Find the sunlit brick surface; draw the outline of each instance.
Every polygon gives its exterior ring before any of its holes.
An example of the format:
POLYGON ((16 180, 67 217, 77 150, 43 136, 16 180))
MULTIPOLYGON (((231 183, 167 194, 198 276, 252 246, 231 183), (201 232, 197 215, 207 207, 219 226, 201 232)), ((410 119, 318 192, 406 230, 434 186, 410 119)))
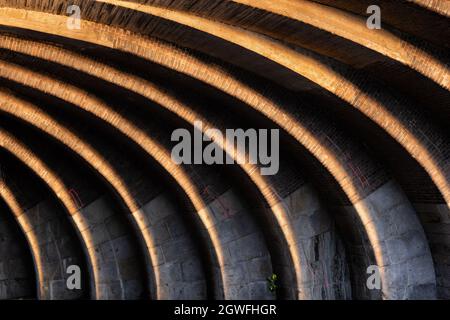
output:
POLYGON ((449 8, 445 1, 372 2, 368 1, 164 0, 139 2, 116 0, 86 1, 0 0, 0 213, 9 220, 1 234, 18 245, 0 248, 0 298, 81 299, 450 299, 450 210, 450 146, 448 127, 450 123, 449 8), (182 127, 191 131, 196 122, 202 121, 202 132, 234 161, 244 155, 209 129, 280 129, 279 169, 275 175, 263 175, 260 164, 241 163, 232 165, 176 164, 171 157, 173 131, 182 127), (81 267, 82 289, 68 290, 66 268, 72 264, 81 267), (366 8, 374 3, 380 7, 381 28, 368 29, 366 8), (375 290, 366 286, 368 266, 378 265, 382 286, 375 290), (80 29, 69 27, 68 20, 75 18, 66 10, 73 4, 80 10, 80 29))

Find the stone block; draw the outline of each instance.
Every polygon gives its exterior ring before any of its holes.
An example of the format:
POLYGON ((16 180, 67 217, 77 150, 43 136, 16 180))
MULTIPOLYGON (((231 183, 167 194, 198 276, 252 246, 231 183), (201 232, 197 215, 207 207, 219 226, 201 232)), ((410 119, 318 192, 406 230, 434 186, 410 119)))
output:
POLYGON ((164 195, 160 195, 143 206, 141 209, 145 214, 150 224, 155 224, 159 221, 166 218, 172 214, 176 211, 173 205, 168 197, 164 195))
POLYGON ((82 209, 81 212, 83 216, 86 223, 90 225, 95 225, 103 222, 109 217, 116 213, 112 209, 110 203, 106 198, 102 197, 94 201, 87 206, 82 209))
POLYGON ((269 291, 267 282, 263 281, 259 281, 257 282, 253 282, 249 284, 249 299, 254 300, 274 300, 276 297, 275 293, 273 293, 269 291))
POLYGON ((236 262, 250 260, 257 257, 260 257, 267 254, 267 249, 265 245, 263 237, 258 233, 254 233, 231 242, 227 245, 234 264, 236 262))
POLYGON ((248 262, 247 266, 249 279, 251 281, 264 281, 273 274, 272 266, 271 264, 271 260, 269 256, 265 256, 261 257, 255 258, 248 262))
POLYGON ((191 257, 191 258, 181 263, 182 273, 182 277, 185 282, 192 282, 204 280, 204 270, 201 263, 197 258, 191 257))

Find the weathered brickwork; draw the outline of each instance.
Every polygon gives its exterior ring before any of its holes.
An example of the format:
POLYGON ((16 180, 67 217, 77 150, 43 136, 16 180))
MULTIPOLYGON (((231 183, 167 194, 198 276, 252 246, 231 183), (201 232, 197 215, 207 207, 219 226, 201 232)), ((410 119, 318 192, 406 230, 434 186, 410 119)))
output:
MULTIPOLYGON (((0 299, 76 299, 264 299, 450 299, 450 142, 448 133, 450 93, 448 42, 450 8, 441 1, 342 1, 198 0, 98 1, 0 0, 0 299), (178 129, 192 130, 201 121, 200 133, 211 139, 209 129, 280 130, 275 174, 263 175, 263 164, 245 162, 231 165, 175 162, 171 154, 177 144, 172 135, 178 129), (382 9, 381 29, 367 28, 367 6, 375 4, 382 9), (80 266, 82 289, 68 289, 69 265, 80 266), (80 7, 80 30, 69 27, 68 5, 80 7), (378 269, 382 287, 373 289, 367 284, 371 267, 378 269)), ((212 133, 216 149, 234 160, 252 155, 250 149, 238 151, 212 133)))

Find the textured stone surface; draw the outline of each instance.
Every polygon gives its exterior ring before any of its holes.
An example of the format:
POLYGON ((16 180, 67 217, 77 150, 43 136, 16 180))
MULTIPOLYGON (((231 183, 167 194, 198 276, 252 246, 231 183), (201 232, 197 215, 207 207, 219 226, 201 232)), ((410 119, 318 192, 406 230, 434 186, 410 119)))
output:
MULTIPOLYGON (((138 299, 143 297, 145 290, 145 284, 140 280, 142 276, 143 272, 136 244, 129 232, 129 227, 125 217, 116 209, 112 208, 108 200, 100 198, 78 212, 71 217, 86 227, 86 229, 80 231, 90 242, 86 244, 88 250, 95 252, 95 261, 90 261, 91 268, 94 268, 98 275, 98 279, 91 279, 91 289, 96 290, 90 294, 100 299, 138 299)), ((87 272, 86 269, 81 272, 87 272)))
POLYGON ((38 204, 38 205, 25 211, 19 220, 26 221, 29 228, 25 232, 30 235, 29 239, 35 238, 37 242, 39 256, 33 257, 39 260, 40 267, 44 276, 40 283, 39 299, 75 299, 80 298, 84 294, 85 290, 68 290, 66 282, 70 274, 67 273, 67 268, 71 265, 83 266, 78 248, 73 243, 77 241, 70 230, 72 227, 66 214, 57 207, 51 201, 47 200, 38 204))
POLYGON ((450 298, 449 226, 450 176, 448 131, 450 96, 448 57, 449 7, 439 0, 377 1, 382 10, 382 30, 371 30, 366 27, 368 0, 304 1, 237 0, 231 1, 139 0, 72 1, 81 8, 81 31, 67 28, 67 0, 0 0, 0 173, 1 195, 24 232, 15 234, 6 222, 0 230, 0 298, 76 299, 86 297, 104 299, 420 299, 450 298), (231 166, 177 165, 170 158, 172 130, 190 127, 200 119, 207 128, 275 128, 280 130, 280 171, 274 176, 261 176, 257 166, 243 164, 231 166), (83 293, 65 290, 66 266, 82 263, 83 293), (367 288, 368 266, 380 267, 382 284, 381 291, 367 288), (276 291, 270 293, 268 276, 278 275, 276 291), (34 259, 30 261, 27 245, 34 259))
POLYGON ((25 240, 17 224, 12 220, 11 213, 1 204, 0 211, 0 299, 9 299, 28 298, 34 296, 33 274, 29 272, 32 262, 30 252, 24 248, 25 240))
POLYGON ((166 195, 160 195, 141 207, 139 212, 133 213, 135 219, 140 220, 145 229, 153 238, 153 246, 149 248, 158 260, 156 261, 151 261, 155 274, 158 278, 157 283, 157 293, 156 297, 160 299, 206 299, 206 286, 202 264, 198 251, 195 246, 187 228, 183 222, 182 211, 178 211, 176 207, 166 195))

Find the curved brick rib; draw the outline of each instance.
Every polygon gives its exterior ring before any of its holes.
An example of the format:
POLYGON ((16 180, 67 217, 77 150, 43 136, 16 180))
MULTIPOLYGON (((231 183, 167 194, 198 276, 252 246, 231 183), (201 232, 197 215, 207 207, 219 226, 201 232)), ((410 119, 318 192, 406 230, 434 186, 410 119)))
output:
MULTIPOLYGON (((233 0, 233 2, 260 9, 304 23, 351 41, 378 52, 415 70, 434 81, 445 88, 449 88, 449 72, 448 68, 445 64, 416 46, 400 38, 388 30, 383 29, 375 31, 367 28, 365 19, 350 14, 334 8, 306 1, 291 1, 283 0, 274 2, 267 0, 262 1, 248 0, 233 0)), ((187 23, 169 14, 166 16, 165 11, 155 10, 152 7, 127 1, 113 0, 99 0, 97 1, 152 14, 194 27, 194 28, 201 23, 195 21, 187 23)), ((207 28, 198 27, 204 32, 207 28)))
MULTIPOLYGON (((437 186, 450 207, 450 173, 447 169, 450 165, 449 159, 440 150, 445 149, 445 139, 443 134, 436 130, 413 112, 397 98, 382 90, 351 70, 341 66, 344 76, 334 70, 340 66, 329 66, 329 62, 309 54, 292 50, 278 42, 239 28, 216 22, 187 13, 146 5, 120 2, 120 6, 124 6, 182 24, 216 36, 255 52, 276 62, 311 80, 342 99, 352 105, 376 123, 395 139, 423 166, 437 186)), ((446 89, 450 89, 450 71, 444 64, 433 62, 433 57, 426 57, 426 61, 435 66, 430 68, 427 63, 422 62, 416 66, 425 67, 422 71, 437 76, 437 82, 446 89)))
POLYGON ((450 17, 450 4, 448 1, 432 0, 408 0, 408 1, 423 7, 429 10, 440 14, 445 16, 450 17))
MULTIPOLYGON (((343 83, 347 83, 347 79, 341 77, 330 69, 334 66, 328 66, 326 60, 321 60, 317 57, 312 57, 307 54, 300 54, 274 41, 236 27, 213 21, 181 11, 117 0, 100 0, 99 2, 108 3, 156 16, 211 34, 260 54, 304 76, 347 101, 345 96, 339 95, 329 83, 321 81, 318 75, 324 77, 328 75, 332 78, 337 77, 343 83), (312 73, 307 73, 308 68, 312 73)), ((360 43, 407 65, 428 77, 446 89, 450 89, 450 71, 447 65, 434 57, 387 32, 382 30, 377 33, 378 37, 371 41, 373 32, 369 29, 359 20, 349 19, 344 15, 340 14, 337 21, 341 21, 346 27, 337 25, 335 21, 323 27, 334 33, 338 30, 347 31, 346 35, 350 40, 360 43), (364 34, 350 35, 348 30, 354 30, 364 34)), ((269 8, 276 13, 282 12, 286 15, 290 11, 289 17, 300 20, 300 16, 294 15, 295 11, 299 13, 306 10, 310 13, 318 14, 309 21, 310 22, 320 16, 326 17, 337 13, 332 9, 310 3, 296 3, 286 7, 288 3, 278 1, 276 5, 272 4, 269 8)), ((250 1, 252 5, 267 9, 260 1, 256 4, 250 1)), ((357 90, 356 85, 348 84, 349 89, 357 90)))
MULTIPOLYGON (((135 299, 139 298, 140 293, 138 288, 134 288, 135 283, 128 281, 131 276, 121 276, 123 266, 118 265, 121 263, 120 258, 114 257, 113 266, 106 265, 112 261, 104 261, 102 256, 98 255, 97 252, 100 241, 115 251, 113 239, 102 241, 104 231, 102 231, 102 225, 93 221, 99 218, 93 219, 89 217, 96 207, 100 206, 102 211, 102 215, 106 215, 115 220, 107 205, 95 203, 81 209, 78 200, 73 195, 70 190, 60 178, 40 159, 29 149, 18 140, 2 129, 0 130, 2 137, 0 145, 11 153, 18 159, 31 169, 35 174, 47 184, 69 214, 80 238, 87 256, 90 269, 88 273, 93 277, 91 283, 92 297, 98 299, 135 299), (111 269, 115 269, 112 273, 108 273, 111 269), (130 284, 133 288, 128 288, 130 284)), ((134 275, 135 266, 130 266, 128 270, 129 274, 134 275)), ((132 252, 127 253, 129 257, 134 253, 132 252)))
MULTIPOLYGON (((0 129, 0 134, 1 138, 0 142, 0 146, 15 156, 19 160, 32 170, 36 175, 46 183, 55 195, 61 202, 68 213, 72 216, 79 210, 77 204, 64 184, 50 168, 48 167, 25 146, 21 142, 2 129, 0 129)), ((90 262, 92 266, 92 270, 95 274, 97 268, 95 264, 95 253, 90 250, 89 251, 91 239, 89 233, 84 233, 80 232, 87 229, 87 226, 82 225, 81 221, 72 220, 74 223, 82 237, 83 244, 89 255, 90 262)))
MULTIPOLYGON (((137 20, 117 21, 125 11, 135 17, 146 16, 130 10, 120 9, 97 18, 95 14, 100 10, 114 7, 109 5, 99 5, 96 0, 90 11, 82 10, 86 18, 102 24, 82 21, 82 31, 65 30, 64 19, 58 16, 30 11, 25 22, 20 10, 0 9, 0 14, 7 12, 4 24, 49 33, 55 33, 48 25, 60 22, 62 27, 57 30, 63 37, 86 41, 118 50, 114 54, 120 55, 121 50, 169 68, 181 74, 176 76, 192 85, 201 87, 205 84, 209 87, 205 95, 216 94, 220 97, 225 94, 241 101, 241 108, 247 106, 274 122, 312 154, 321 164, 334 178, 346 195, 352 204, 347 210, 357 214, 362 222, 375 256, 377 264, 381 267, 383 282, 383 293, 385 298, 434 297, 435 282, 434 271, 427 242, 413 209, 399 187, 389 178, 375 161, 353 139, 343 133, 323 114, 314 114, 309 107, 299 103, 289 92, 264 84, 247 74, 221 66, 205 57, 198 58, 193 54, 187 54, 171 46, 120 29, 108 27, 110 23, 146 34, 149 28, 140 29, 137 20), (420 277, 408 271, 419 268, 425 272, 420 277), (242 75, 244 80, 237 80, 236 74, 242 75)), ((241 49, 242 54, 252 56, 250 52, 265 53, 269 60, 257 58, 259 64, 265 63, 275 69, 279 68, 270 59, 318 83, 337 97, 345 100, 383 129, 394 139, 385 136, 385 143, 389 145, 395 140, 406 149, 405 158, 416 159, 426 170, 448 202, 448 141, 443 133, 413 108, 407 108, 405 102, 391 94, 388 87, 376 85, 346 66, 302 50, 291 52, 277 42, 256 33, 244 32, 238 27, 227 26, 214 21, 213 16, 204 19, 182 12, 150 7, 176 23, 168 23, 159 18, 151 19, 153 26, 170 25, 169 31, 175 28, 182 34, 187 31, 196 33, 178 23, 210 28, 204 32, 220 36, 214 39, 216 44, 234 47, 228 43, 242 44, 247 50, 241 49), (316 72, 330 77, 324 81, 316 72), (277 48, 280 52, 270 52, 269 48, 277 48), (302 66, 311 68, 303 70, 294 69, 302 66)), ((148 82, 133 78, 122 83, 108 79, 107 72, 128 79, 130 75, 107 69, 100 71, 103 66, 96 63, 94 67, 84 71, 155 102, 178 116, 167 122, 180 118, 191 124, 202 112, 190 112, 204 107, 184 105, 170 96, 166 97, 158 89, 156 95, 148 95, 142 92, 148 82)), ((42 92, 42 98, 54 96, 64 100, 59 90, 72 90, 71 94, 65 100, 79 107, 85 103, 103 104, 100 100, 90 97, 73 87, 56 82, 58 90, 48 85, 49 79, 32 72, 33 80, 44 82, 36 84, 31 80, 15 78, 13 65, 2 63, 2 71, 6 78, 23 84, 19 89, 27 92, 29 86, 42 92), (74 95, 82 96, 78 102, 74 95)), ((264 196, 266 202, 275 204, 268 215, 276 217, 278 225, 283 223, 280 217, 290 217, 290 211, 278 203, 276 184, 260 179, 260 175, 252 176, 252 167, 240 166, 264 196)), ((120 118, 118 126, 115 118, 103 119, 106 123, 111 124, 130 140, 137 143, 140 132, 131 137, 126 130, 135 131, 145 127, 132 124, 141 122, 139 118, 129 121, 128 114, 126 119, 120 118)), ((222 123, 217 115, 207 113, 208 117, 200 117, 210 127, 227 127, 232 122, 222 123)), ((224 298, 235 296, 234 279, 218 276, 227 280, 224 298)), ((197 178, 193 178, 202 205, 208 205, 214 212, 214 206, 208 203, 197 178)), ((49 7, 45 1, 39 10, 65 15, 64 7, 49 7)), ((205 170, 189 168, 185 171, 187 179, 192 179, 194 173, 209 177, 205 170)), ((31 58, 19 55, 10 59, 29 65, 31 58)), ((210 221, 220 237, 233 229, 224 229, 210 221)), ((56 62, 51 54, 49 60, 67 66, 63 51, 56 62)), ((151 34, 165 38, 166 34, 156 28, 151 34)), ((214 55, 214 49, 207 46, 203 53, 214 55)), ((164 143, 159 132, 150 136, 159 137, 157 144, 164 143)), ((283 230, 283 238, 289 238, 289 228, 283 230)), ((306 297, 299 281, 300 297, 306 297)), ((103 90, 109 85, 102 82, 98 89, 103 90)), ((66 43, 68 39, 58 38, 53 41, 66 43)), ((69 67, 76 71, 76 58, 69 67)), ((177 39, 168 34, 167 38, 176 43, 177 39)), ((182 45, 190 47, 191 43, 181 40, 182 45)), ((303 268, 301 259, 297 259, 297 266, 303 268)), ((261 70, 252 70, 256 65, 248 68, 260 75, 261 70)), ((441 77, 436 73, 430 72, 432 78, 441 77)), ((105 104, 105 114, 109 117, 110 112, 105 104)), ((213 39, 213 37, 201 35, 202 39, 213 39)), ((229 62, 233 63, 239 58, 231 57, 229 62)), ((42 40, 47 35, 40 34, 37 38, 42 40)), ((11 82, 5 81, 5 85, 15 87, 11 82)), ((146 65, 140 58, 136 64, 146 65)), ((297 281, 301 278, 296 266, 297 281)), ((445 211, 441 219, 448 220, 445 211)), ((289 248, 292 257, 296 249, 289 248)), ((446 70, 442 79, 445 87, 446 70)), ((227 266, 233 275, 234 267, 227 266)), ((23 6, 19 0, 14 6, 23 6)), ((360 117, 359 122, 369 121, 360 117)), ((297 234, 305 235, 304 229, 297 234)), ((25 29, 19 30, 12 31, 22 33, 25 29)), ((164 170, 173 170, 169 165, 164 170)), ((23 69, 24 74, 31 74, 23 69)), ((408 188, 408 181, 403 185, 408 188)))
MULTIPOLYGON (((34 298, 36 294, 36 287, 33 283, 37 277, 31 265, 33 264, 31 248, 27 248, 27 241, 20 229, 20 226, 16 224, 13 218, 14 214, 3 196, 0 194, 0 232, 1 236, 0 257, 1 272, 0 289, 0 299, 4 300, 9 299, 27 299, 34 298)), ((4 182, 0 180, 0 190, 3 191, 4 182)))
POLYGON ((30 249, 32 253, 36 268, 36 274, 38 278, 39 284, 43 283, 43 271, 40 252, 37 244, 38 242, 35 232, 26 232, 26 230, 29 230, 29 223, 26 218, 24 219, 19 219, 23 214, 23 210, 15 198, 14 194, 4 181, 0 179, 0 196, 10 209, 14 215, 22 230, 25 234, 30 246, 30 249))
MULTIPOLYGON (((449 179, 448 160, 440 150, 447 139, 441 138, 441 134, 409 110, 405 110, 395 97, 389 104, 393 110, 387 109, 371 96, 363 92, 354 84, 330 70, 328 66, 306 56, 302 56, 265 38, 256 40, 258 52, 267 51, 264 55, 272 57, 280 63, 300 72, 310 72, 306 76, 321 82, 325 81, 324 86, 340 97, 354 105, 393 136, 426 170, 441 192, 444 198, 450 203, 449 179), (400 113, 398 118, 393 115, 400 113), (279 52, 283 54, 278 57, 279 52), (278 54, 273 53, 278 50, 278 54)), ((171 68, 205 82, 235 96, 237 92, 228 84, 218 78, 226 75, 229 82, 239 87, 237 98, 247 103, 248 97, 243 91, 252 93, 252 89, 235 79, 230 79, 225 70, 213 65, 206 65, 199 60, 164 44, 156 42, 113 28, 102 26, 100 35, 96 30, 100 26, 87 21, 83 23, 85 32, 81 33, 76 31, 63 28, 56 32, 61 35, 95 43, 129 52, 171 68), (184 62, 181 66, 180 61, 184 62)), ((28 12, 27 18, 23 19, 27 11, 18 9, 2 8, 0 12, 4 13, 5 17, 0 23, 13 26, 23 27, 29 24, 32 29, 52 34, 56 33, 53 26, 48 25, 45 21, 50 18, 63 23, 66 19, 54 15, 50 15, 38 12, 28 12)), ((280 121, 283 117, 290 118, 275 106, 275 110, 267 109, 259 110, 262 103, 270 105, 274 103, 262 101, 257 103, 252 96, 250 105, 282 126, 292 135, 296 125, 285 121, 280 121), (275 112, 277 117, 270 116, 275 112)), ((242 40, 244 46, 254 40, 254 35, 247 33, 240 33, 241 38, 235 37, 229 40, 233 42, 242 40)), ((229 37, 228 32, 234 31, 234 27, 222 26, 227 31, 222 35, 229 37)), ((355 74, 348 77, 357 79, 361 77, 355 74)), ((372 87, 371 83, 362 87, 372 87)), ((201 21, 214 24, 204 19, 201 21)), ((259 100, 268 100, 264 98, 259 100)))
MULTIPOLYGON (((10 114, 32 125, 61 142, 76 153, 98 172, 112 187, 126 205, 130 213, 140 212, 143 208, 135 201, 126 184, 121 177, 102 155, 101 155, 87 143, 74 134, 74 133, 60 125, 53 119, 38 108, 5 92, 0 89, 0 96, 3 100, 0 104, 0 110, 10 114)), ((152 262, 159 260, 155 251, 155 242, 151 227, 143 225, 145 218, 132 215, 136 220, 141 219, 136 222, 139 228, 136 232, 141 233, 146 242, 147 250, 152 262)), ((156 297, 161 298, 165 298, 157 291, 161 289, 162 283, 170 283, 170 279, 166 279, 168 273, 158 270, 163 267, 153 262, 149 271, 154 273, 156 284, 156 297)), ((194 290, 189 293, 194 297, 198 296, 200 293, 194 290)))
MULTIPOLYGON (((434 10, 425 10, 424 7, 419 5, 419 0, 415 3, 411 2, 395 2, 387 0, 380 0, 379 3, 382 9, 382 21, 386 27, 392 26, 403 33, 410 34, 423 39, 434 44, 439 47, 441 46, 450 47, 449 43, 441 40, 448 38, 449 32, 446 26, 446 15, 436 15, 434 10)), ((365 10, 374 3, 369 0, 313 0, 313 2, 319 3, 345 11, 348 11, 364 17, 368 16, 365 10)), ((423 3, 430 1, 435 3, 436 6, 440 6, 446 1, 436 0, 424 0, 423 3)))
MULTIPOLYGON (((211 239, 215 254, 219 257, 219 267, 223 278, 228 272, 232 272, 233 264, 227 263, 222 256, 224 252, 228 252, 224 248, 223 237, 220 236, 223 226, 218 226, 215 221, 211 208, 207 206, 197 190, 198 188, 191 182, 191 178, 182 169, 172 162, 168 151, 157 142, 153 140, 143 131, 99 100, 90 96, 85 92, 76 88, 54 80, 48 77, 33 72, 27 71, 20 67, 3 62, 1 62, 1 74, 6 78, 43 91, 74 104, 98 117, 119 130, 123 134, 142 148, 148 154, 160 163, 174 178, 180 186, 184 189, 191 200, 208 234, 211 239)), ((141 208, 137 208, 132 214, 135 220, 140 226, 140 230, 144 230, 148 227, 144 224, 146 220, 145 213, 141 208)), ((233 292, 224 282, 223 287, 225 297, 233 297, 233 292)), ((145 238, 149 248, 154 247, 149 238, 145 238)), ((86 144, 82 144, 79 153, 86 148, 86 144)), ((231 255, 239 254, 237 252, 232 252, 231 255)), ((73 148, 81 142, 72 145, 73 148)), ((228 275, 226 279, 231 279, 228 275)), ((92 147, 89 151, 93 152, 92 147)))
MULTIPOLYGON (((274 206, 273 210, 282 210, 284 209, 283 206, 281 206, 277 204, 275 204, 275 208, 274 206)), ((18 70, 15 70, 10 73, 11 74, 19 75, 18 70)), ((7 68, 5 65, 3 69, 5 73, 7 69, 7 68)), ((272 193, 272 197, 273 196, 272 189, 266 189, 271 191, 268 192, 272 193)), ((381 241, 377 240, 376 240, 377 243, 381 241)), ((364 211, 364 209, 359 209, 362 211, 364 211)), ((373 239, 375 236, 372 237, 372 238, 373 239)), ((255 171, 254 169, 253 172, 255 171)), ((248 171, 250 171, 251 169, 248 171)), ((192 119, 191 120, 192 122, 192 119)))
MULTIPOLYGON (((112 187, 120 196, 131 214, 140 208, 138 206, 122 179, 102 156, 88 144, 74 134, 74 133, 60 125, 38 108, 5 92, 0 90, 0 96, 2 99, 0 110, 13 115, 18 118, 29 123, 56 139, 60 141, 80 156, 96 170, 112 187)), ((147 230, 141 229, 137 232, 147 233, 145 237, 149 248, 153 247, 152 236, 147 230)), ((157 273, 157 269, 153 272, 157 273)))
MULTIPOLYGON (((331 154, 326 148, 318 149, 316 148, 324 143, 329 144, 329 137, 317 137, 299 126, 297 119, 282 111, 270 100, 265 98, 244 84, 230 77, 221 69, 216 66, 204 65, 197 60, 162 44, 154 44, 157 50, 153 50, 149 47, 150 41, 135 37, 142 40, 131 45, 132 36, 128 33, 126 42, 119 41, 122 31, 114 29, 114 46, 110 40, 106 41, 99 39, 92 33, 81 35, 76 32, 61 30, 64 35, 110 46, 127 51, 131 50, 141 56, 167 66, 176 65, 180 72, 186 73, 217 87, 243 101, 275 121, 284 128, 316 156, 335 177, 351 200, 356 204, 359 200, 363 201, 356 207, 361 220, 373 223, 377 219, 369 218, 380 214, 363 199, 370 193, 363 182, 353 174, 348 174, 348 159, 336 159, 336 154, 331 154), (195 66, 195 70, 187 69, 185 64, 189 61, 195 66), (144 43, 144 47, 137 46, 138 42, 144 43), (160 52, 164 48, 171 50, 165 50, 164 56, 160 52), (185 63, 180 66, 180 60, 185 63), (352 176, 353 181, 347 179, 352 176), (210 73, 217 74, 212 77, 210 73), (179 58, 172 61, 175 57, 179 58), (226 80, 223 80, 224 75, 226 80)), ((373 246, 382 248, 379 244, 382 239, 376 236, 375 228, 383 228, 383 226, 375 227, 366 225, 373 246)), ((382 266, 389 264, 389 259, 385 256, 388 251, 382 250, 377 253, 377 263, 382 266)), ((32 26, 41 31, 54 32, 38 21, 32 26)), ((412 229, 416 229, 420 233, 421 228, 417 221, 411 220, 412 229)), ((397 293, 392 293, 386 288, 386 297, 398 297, 397 293)), ((103 25, 101 36, 105 38, 107 27, 103 25)), ((400 197, 402 200, 401 191, 397 197, 395 192, 391 194, 392 198, 400 197)), ((84 28, 95 25, 84 21, 84 28)), ((389 278, 389 268, 385 278, 389 278)), ((395 288, 395 284, 390 283, 391 288, 395 288)), ((334 144, 331 148, 337 148, 334 144)), ((37 14, 32 11, 31 15, 37 14)), ((341 153, 338 148, 337 154, 341 153)), ((410 207, 406 211, 411 211, 410 207)), ((399 288, 404 285, 399 284, 399 288)))
POLYGON ((84 295, 85 287, 80 290, 67 290, 65 286, 69 275, 65 271, 66 267, 71 264, 80 265, 80 258, 76 252, 70 252, 70 247, 66 245, 66 251, 63 256, 59 253, 62 248, 59 248, 60 244, 72 240, 65 237, 68 234, 67 225, 57 221, 59 227, 64 230, 61 234, 53 236, 54 245, 48 246, 44 233, 38 231, 42 224, 46 226, 45 222, 58 219, 55 215, 49 214, 50 208, 47 208, 47 221, 42 216, 40 221, 33 221, 33 215, 28 210, 24 210, 14 194, 13 190, 3 181, 0 181, 0 195, 13 213, 27 240, 33 257, 37 279, 38 289, 38 299, 78 299, 84 295), (53 264, 59 265, 58 272, 55 272, 53 264), (55 257, 59 258, 56 262, 47 257, 55 257))
MULTIPOLYGON (((182 102, 171 96, 162 89, 151 83, 135 76, 123 72, 98 62, 59 48, 34 42, 1 36, 0 47, 35 56, 74 68, 118 85, 141 95, 157 103, 193 125, 195 121, 202 121, 204 125, 202 129, 205 134, 209 128, 229 127, 211 123, 182 102)), ((280 206, 280 199, 274 195, 278 193, 266 178, 260 174, 257 167, 247 164, 240 165, 257 187, 271 208, 274 208, 272 212, 284 233, 284 237, 291 251, 291 256, 294 261, 297 276, 298 288, 301 297, 310 297, 305 293, 306 289, 302 288, 306 282, 304 273, 309 269, 300 259, 302 249, 296 243, 305 236, 294 231, 292 225, 302 223, 292 219, 285 206, 280 206)), ((225 141, 225 145, 218 145, 225 150, 229 156, 237 160, 239 153, 225 141)), ((78 148, 84 148, 81 144, 78 148)), ((317 201, 311 200, 312 204, 317 201)))
MULTIPOLYGON (((22 43, 9 38, 15 45, 6 45, 5 42, 2 46, 14 47, 12 49, 26 54, 33 50, 34 55, 73 67, 77 66, 84 71, 123 86, 150 99, 159 103, 192 124, 196 120, 202 120, 205 125, 205 129, 209 127, 217 127, 217 125, 210 125, 201 115, 197 114, 181 103, 150 83, 146 82, 139 78, 124 74, 112 68, 60 49, 56 50, 50 46, 43 45, 33 46, 32 43, 26 41, 22 43), (63 59, 65 57, 70 59, 63 59)), ((280 212, 286 211, 286 207, 280 204, 273 187, 251 166, 243 165, 244 170, 263 193, 267 201, 273 209, 275 215, 280 222, 282 227, 286 228, 283 221, 289 221, 291 214, 286 214, 280 215, 280 212)), ((289 240, 291 248, 295 248, 300 251, 293 256, 300 257, 302 248, 295 244, 303 235, 293 233, 292 228, 284 233, 289 240)), ((301 272, 306 273, 308 268, 306 264, 299 264, 301 272)), ((300 288, 301 293, 300 297, 306 297, 304 294, 305 290, 300 288)), ((301 286, 305 281, 304 275, 300 279, 301 286)), ((291 224, 299 224, 299 222, 292 221, 291 224)))

